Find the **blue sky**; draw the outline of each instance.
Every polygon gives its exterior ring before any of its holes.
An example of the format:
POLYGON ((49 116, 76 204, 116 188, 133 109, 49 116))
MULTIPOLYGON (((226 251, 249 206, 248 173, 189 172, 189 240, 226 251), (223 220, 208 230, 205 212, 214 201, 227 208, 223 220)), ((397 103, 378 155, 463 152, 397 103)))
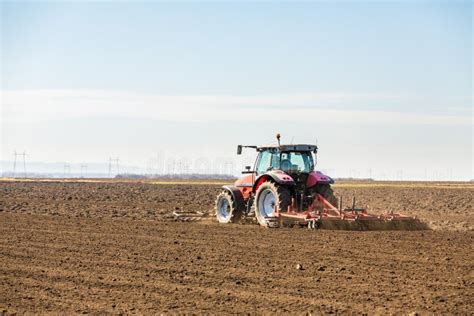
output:
MULTIPOLYGON (((473 179, 472 150, 472 2, 424 2, 409 2, 202 3, 112 2, 85 3, 57 2, 1 2, 1 15, 2 160, 11 160, 13 150, 27 150, 31 161, 95 162, 107 160, 111 154, 132 165, 143 166, 154 164, 152 158, 160 153, 171 159, 187 159, 191 169, 197 158, 207 159, 213 164, 216 157, 234 159, 235 144, 271 142, 275 133, 280 132, 290 141, 313 142, 317 138, 321 151, 319 167, 340 176, 373 176, 381 178, 431 179, 473 179)), ((236 171, 245 162, 233 159, 236 171)))

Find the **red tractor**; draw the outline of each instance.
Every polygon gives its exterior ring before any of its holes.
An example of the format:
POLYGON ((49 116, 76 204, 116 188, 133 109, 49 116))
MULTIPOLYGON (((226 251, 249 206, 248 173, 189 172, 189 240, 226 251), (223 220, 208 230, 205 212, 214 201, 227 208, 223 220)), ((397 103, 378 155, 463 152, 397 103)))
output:
POLYGON ((330 185, 335 182, 332 178, 315 169, 315 156, 318 149, 317 145, 302 144, 280 145, 280 134, 277 134, 278 145, 260 146, 238 146, 236 154, 242 154, 242 148, 254 148, 258 153, 253 171, 248 165, 242 176, 232 185, 223 186, 223 190, 218 196, 216 202, 216 218, 221 223, 238 223, 243 218, 254 214, 259 224, 265 227, 292 226, 296 224, 305 225, 309 228, 319 228, 324 224, 331 223, 329 227, 338 228, 332 224, 336 222, 343 223, 342 228, 353 229, 349 226, 355 223, 356 229, 369 229, 367 224, 393 223, 417 221, 410 217, 399 214, 390 213, 378 216, 369 214, 366 209, 355 208, 355 198, 351 208, 342 209, 342 200, 336 198, 330 185))

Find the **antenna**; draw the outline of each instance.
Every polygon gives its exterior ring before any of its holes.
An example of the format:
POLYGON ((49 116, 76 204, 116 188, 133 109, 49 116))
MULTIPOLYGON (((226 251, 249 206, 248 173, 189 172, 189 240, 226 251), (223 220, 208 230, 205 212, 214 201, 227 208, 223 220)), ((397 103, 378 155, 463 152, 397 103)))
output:
POLYGON ((13 178, 15 178, 16 172, 17 158, 18 156, 22 156, 23 158, 23 171, 25 179, 27 177, 26 162, 26 152, 24 151, 21 153, 16 152, 16 149, 14 152, 14 157, 13 174, 13 178))

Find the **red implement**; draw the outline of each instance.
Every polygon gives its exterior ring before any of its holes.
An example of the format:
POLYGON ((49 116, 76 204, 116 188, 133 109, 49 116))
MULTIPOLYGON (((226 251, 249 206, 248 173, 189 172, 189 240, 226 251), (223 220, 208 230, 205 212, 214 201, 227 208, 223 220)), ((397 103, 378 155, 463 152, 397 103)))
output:
POLYGON ((304 225, 311 229, 321 228, 359 230, 382 230, 395 229, 418 230, 427 228, 417 218, 397 213, 390 212, 379 215, 370 214, 366 208, 354 208, 338 209, 327 201, 322 195, 316 193, 312 204, 305 211, 294 211, 293 204, 289 205, 287 212, 280 212, 275 206, 273 214, 274 216, 267 219, 274 222, 273 226, 277 226, 277 223, 283 226, 291 226, 295 224, 304 225))

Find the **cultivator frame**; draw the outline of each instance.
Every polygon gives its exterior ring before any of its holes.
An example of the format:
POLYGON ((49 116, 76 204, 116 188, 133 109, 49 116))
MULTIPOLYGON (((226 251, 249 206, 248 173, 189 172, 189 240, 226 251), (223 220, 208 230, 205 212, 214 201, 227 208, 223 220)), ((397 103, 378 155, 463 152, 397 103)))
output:
POLYGON ((273 214, 274 216, 267 219, 269 223, 269 227, 290 226, 297 224, 301 226, 306 226, 310 229, 328 228, 333 229, 349 229, 364 230, 391 229, 403 226, 406 230, 407 226, 419 229, 421 222, 415 217, 404 215, 399 213, 389 212, 379 215, 370 214, 366 208, 355 208, 355 196, 353 199, 352 207, 343 209, 342 206, 342 197, 339 198, 339 208, 337 208, 327 201, 322 195, 315 193, 313 197, 313 203, 305 210, 296 212, 294 200, 286 212, 282 212, 275 206, 273 214))

